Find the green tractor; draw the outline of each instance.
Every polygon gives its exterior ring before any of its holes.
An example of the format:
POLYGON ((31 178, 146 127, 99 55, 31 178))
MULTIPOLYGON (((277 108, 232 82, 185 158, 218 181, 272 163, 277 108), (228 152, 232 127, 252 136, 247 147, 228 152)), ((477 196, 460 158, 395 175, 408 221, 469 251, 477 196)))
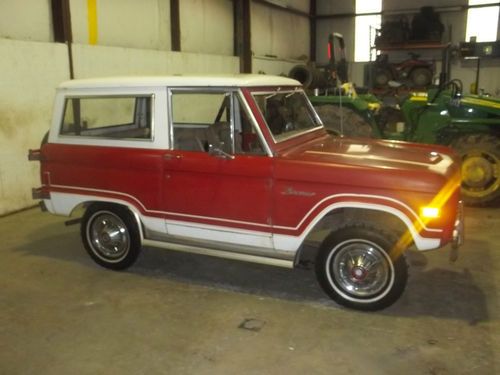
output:
MULTIPOLYGON (((337 34, 332 34, 329 39, 329 51, 334 52, 334 41, 339 38, 340 58, 337 62, 331 53, 329 65, 320 74, 315 71, 315 76, 322 76, 323 81, 311 79, 311 84, 304 86, 314 89, 309 97, 328 130, 348 136, 368 136, 374 138, 451 146, 462 158, 462 195, 466 204, 478 206, 491 205, 500 201, 500 99, 482 95, 464 95, 461 82, 457 80, 446 81, 446 74, 441 72, 439 87, 430 89, 426 92, 412 93, 400 102, 400 106, 380 107, 380 103, 372 94, 358 95, 352 85, 347 83, 345 57, 343 50, 343 39, 337 34), (337 87, 339 81, 341 85, 337 87)), ((290 75, 297 79, 296 73, 290 75)))

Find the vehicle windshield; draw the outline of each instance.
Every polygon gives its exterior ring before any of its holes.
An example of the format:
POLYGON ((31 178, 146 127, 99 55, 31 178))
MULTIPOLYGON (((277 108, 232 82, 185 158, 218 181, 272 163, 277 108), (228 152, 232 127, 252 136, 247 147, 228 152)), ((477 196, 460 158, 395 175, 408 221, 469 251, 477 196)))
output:
POLYGON ((268 92, 258 92, 253 94, 256 102, 274 138, 277 142, 290 138, 322 126, 321 122, 311 106, 303 91, 297 90, 268 92))

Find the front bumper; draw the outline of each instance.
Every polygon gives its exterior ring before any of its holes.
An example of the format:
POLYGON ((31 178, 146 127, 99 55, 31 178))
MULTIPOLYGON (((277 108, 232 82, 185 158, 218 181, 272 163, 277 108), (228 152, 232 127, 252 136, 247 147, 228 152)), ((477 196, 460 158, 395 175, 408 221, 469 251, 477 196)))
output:
POLYGON ((464 224, 464 215, 463 202, 460 200, 458 204, 457 213, 454 225, 452 234, 452 238, 450 258, 451 261, 456 261, 458 258, 458 248, 463 244, 464 240, 464 231, 465 233, 464 224))

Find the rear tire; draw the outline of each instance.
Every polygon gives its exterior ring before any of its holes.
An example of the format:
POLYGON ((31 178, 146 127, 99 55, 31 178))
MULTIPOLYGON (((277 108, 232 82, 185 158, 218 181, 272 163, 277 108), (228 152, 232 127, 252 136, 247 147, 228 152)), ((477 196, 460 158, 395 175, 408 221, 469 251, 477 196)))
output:
POLYGON ((347 307, 359 310, 371 311, 386 308, 395 302, 404 291, 408 279, 407 265, 403 254, 395 249, 396 238, 373 227, 362 225, 349 225, 332 233, 326 238, 321 247, 316 260, 316 273, 318 281, 324 291, 336 302, 347 307))
POLYGON ((419 67, 421 68, 416 68, 412 70, 409 77, 411 82, 414 87, 421 88, 425 88, 432 83, 432 75, 433 75, 430 69, 423 67, 419 67))
POLYGON ((376 88, 386 88, 391 80, 393 79, 391 72, 387 69, 381 68, 377 68, 374 70, 373 79, 373 86, 376 88))
POLYGON ((92 204, 86 211, 83 217, 81 227, 81 237, 86 250, 92 259, 98 264, 104 267, 115 270, 122 270, 131 266, 136 260, 141 250, 141 242, 139 230, 135 219, 132 213, 126 208, 121 206, 106 204, 92 204))
POLYGON ((486 134, 474 134, 460 138, 451 145, 458 153, 462 160, 461 174, 462 174, 462 196, 466 205, 477 206, 483 206, 497 201, 500 197, 500 141, 498 137, 486 134))

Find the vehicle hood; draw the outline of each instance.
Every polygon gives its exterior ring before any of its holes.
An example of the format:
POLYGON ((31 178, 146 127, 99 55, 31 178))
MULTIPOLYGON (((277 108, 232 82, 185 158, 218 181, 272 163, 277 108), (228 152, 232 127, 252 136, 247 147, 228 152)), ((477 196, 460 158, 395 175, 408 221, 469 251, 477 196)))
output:
POLYGON ((445 181, 458 171, 457 157, 452 150, 446 147, 437 145, 423 145, 406 142, 377 140, 361 138, 354 138, 325 136, 307 143, 283 151, 279 156, 285 161, 292 162, 305 168, 303 174, 313 179, 322 181, 327 183, 364 185, 384 188, 430 192, 443 185, 445 181))

